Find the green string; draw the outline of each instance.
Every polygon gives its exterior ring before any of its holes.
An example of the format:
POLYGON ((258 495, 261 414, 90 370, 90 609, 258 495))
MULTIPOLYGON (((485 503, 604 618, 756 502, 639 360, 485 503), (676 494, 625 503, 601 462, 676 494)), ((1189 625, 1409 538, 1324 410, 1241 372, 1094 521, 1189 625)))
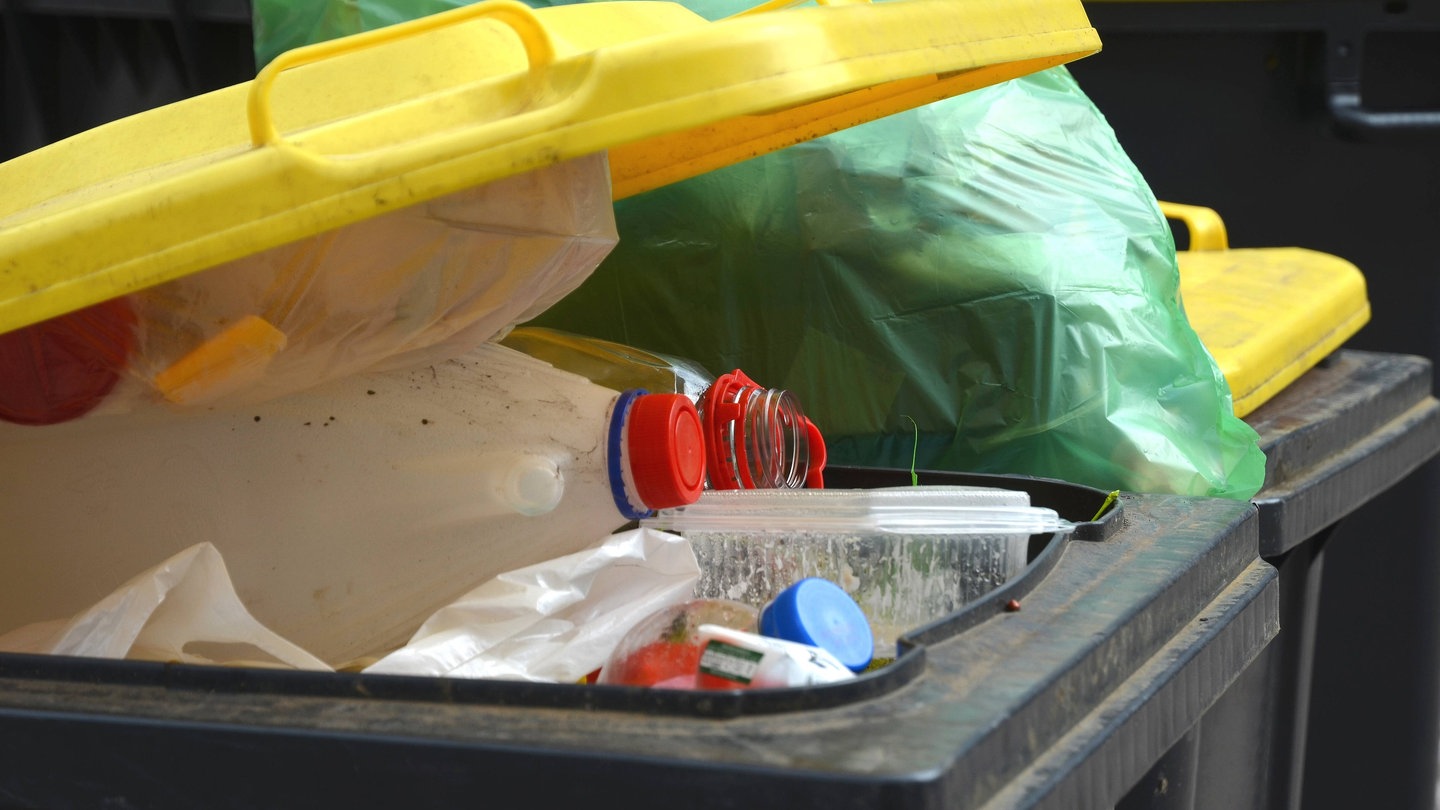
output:
POLYGON ((914 428, 914 440, 912 444, 912 458, 910 468, 910 476, 912 486, 918 486, 918 476, 916 472, 916 459, 918 455, 918 425, 913 418, 906 415, 902 415, 905 419, 909 420, 914 428))
POLYGON ((1098 520, 1107 510, 1110 506, 1116 502, 1119 496, 1120 492, 1117 490, 1109 493, 1099 508, 1095 515, 1091 518, 1091 522, 1098 520))

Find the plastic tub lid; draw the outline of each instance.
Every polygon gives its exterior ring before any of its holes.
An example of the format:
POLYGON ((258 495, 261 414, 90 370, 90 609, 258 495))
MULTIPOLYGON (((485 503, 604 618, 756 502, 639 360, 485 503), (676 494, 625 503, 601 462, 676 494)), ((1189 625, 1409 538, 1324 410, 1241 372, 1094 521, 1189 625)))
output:
POLYGON ((694 504, 662 510, 641 522, 644 526, 678 532, 716 532, 841 534, 894 533, 938 535, 995 535, 1038 534, 1073 531, 1073 525, 1048 508, 1029 506, 1028 493, 998 488, 953 486, 919 486, 870 489, 769 489, 705 491, 694 504))
POLYGON ((513 0, 488 0, 398 25, 289 51, 273 60, 254 80, 121 119, 0 164, 0 334, 384 212, 569 159, 607 150, 617 199, 885 115, 1066 62, 1100 49, 1080 0, 913 0, 790 8, 770 4, 712 23, 671 2, 604 2, 533 10, 513 0))

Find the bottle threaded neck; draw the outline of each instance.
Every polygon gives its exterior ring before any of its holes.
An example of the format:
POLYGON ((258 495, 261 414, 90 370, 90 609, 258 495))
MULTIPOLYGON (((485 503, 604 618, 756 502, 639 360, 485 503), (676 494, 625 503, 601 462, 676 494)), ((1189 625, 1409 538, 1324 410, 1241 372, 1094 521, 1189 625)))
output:
POLYGON ((788 391, 772 389, 750 389, 745 398, 741 435, 745 444, 744 460, 748 466, 749 476, 756 488, 798 488, 804 486, 809 467, 809 444, 805 417, 796 397, 788 391))

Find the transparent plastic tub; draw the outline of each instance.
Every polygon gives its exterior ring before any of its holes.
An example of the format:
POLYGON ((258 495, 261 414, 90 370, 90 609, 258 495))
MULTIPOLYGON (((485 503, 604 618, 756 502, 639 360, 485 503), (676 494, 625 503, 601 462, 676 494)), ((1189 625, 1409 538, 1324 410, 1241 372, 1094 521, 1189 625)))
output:
POLYGON ((761 607, 795 581, 814 575, 840 584, 860 605, 871 623, 878 658, 890 656, 901 634, 949 614, 1017 576, 1025 567, 1030 536, 1070 530, 1071 525, 1051 509, 1031 506, 1028 493, 998 488, 955 486, 918 486, 859 490, 742 490, 705 492, 694 505, 661 510, 641 524, 685 535, 691 542, 701 569, 696 597, 730 599, 761 607))

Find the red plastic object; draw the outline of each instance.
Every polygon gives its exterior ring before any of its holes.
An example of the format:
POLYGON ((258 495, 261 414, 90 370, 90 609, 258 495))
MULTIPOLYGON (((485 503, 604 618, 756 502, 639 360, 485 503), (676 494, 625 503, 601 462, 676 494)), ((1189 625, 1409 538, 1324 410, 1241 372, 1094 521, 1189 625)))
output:
POLYGON ((637 493, 643 503, 654 510, 695 503, 703 490, 705 477, 705 449, 699 414, 691 401, 681 394, 651 394, 638 397, 630 412, 628 449, 637 493))
POLYGON ((693 687, 702 649, 698 646, 684 642, 662 640, 650 643, 634 651, 612 665, 611 671, 606 674, 610 682, 636 686, 693 687))
POLYGON ((700 410, 703 425, 709 486, 715 490, 803 486, 822 489, 826 454, 823 437, 818 429, 801 411, 798 404, 788 392, 765 389, 737 369, 718 378, 705 393, 700 410))
POLYGON ((126 365, 135 341, 136 316, 127 298, 117 298, 0 335, 0 419, 26 425, 50 425, 78 418, 98 406, 113 389, 126 365))
POLYGON ((810 457, 805 486, 812 489, 824 489, 823 471, 827 460, 827 452, 825 443, 822 435, 818 428, 806 417, 805 422, 810 457))
POLYGON ((697 687, 697 678, 703 645, 699 643, 698 628, 705 624, 715 624, 753 632, 758 624, 758 610, 746 604, 722 599, 697 599, 663 608, 651 614, 630 629, 611 652, 600 672, 597 683, 651 687, 692 689, 697 687))

